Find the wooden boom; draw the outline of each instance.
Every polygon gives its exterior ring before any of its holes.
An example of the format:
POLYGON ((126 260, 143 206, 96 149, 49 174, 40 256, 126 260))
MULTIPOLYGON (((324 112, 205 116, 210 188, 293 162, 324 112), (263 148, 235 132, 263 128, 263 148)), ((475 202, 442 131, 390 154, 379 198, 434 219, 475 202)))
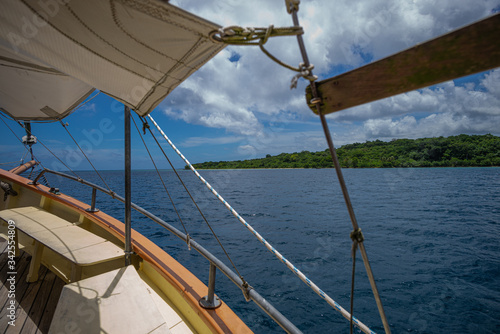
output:
MULTIPOLYGON (((321 100, 321 113, 327 114, 395 95, 429 86, 457 78, 492 69, 500 66, 500 13, 485 19, 393 55, 348 72, 316 83, 321 100)), ((315 105, 311 104, 312 95, 310 85, 306 90, 307 103, 313 111, 317 112, 315 105)))

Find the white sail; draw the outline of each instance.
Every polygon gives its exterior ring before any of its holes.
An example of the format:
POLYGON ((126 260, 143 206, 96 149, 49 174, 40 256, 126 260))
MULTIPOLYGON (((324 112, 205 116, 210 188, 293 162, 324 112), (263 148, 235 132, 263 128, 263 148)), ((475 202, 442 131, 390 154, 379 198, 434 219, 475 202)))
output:
POLYGON ((117 0, 103 1, 99 0, 71 1, 42 0, 38 1, 2 0, 0 4, 0 110, 17 119, 31 120, 56 119, 63 118, 95 89, 102 91, 127 105, 143 117, 150 112, 177 86, 221 50, 225 45, 212 42, 207 35, 219 26, 177 8, 162 1, 117 0))

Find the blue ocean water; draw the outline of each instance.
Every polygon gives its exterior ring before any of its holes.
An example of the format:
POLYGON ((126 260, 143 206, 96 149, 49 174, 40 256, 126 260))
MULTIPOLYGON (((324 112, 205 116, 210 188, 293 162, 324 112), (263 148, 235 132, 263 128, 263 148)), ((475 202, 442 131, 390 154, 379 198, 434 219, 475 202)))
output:
MULTIPOLYGON (((344 174, 358 222, 365 236, 365 244, 392 333, 500 333, 500 168, 423 168, 419 169, 346 169, 344 174)), ((227 170, 201 171, 202 175, 258 232, 290 261, 344 308, 349 309, 351 273, 352 268, 350 232, 352 228, 333 169, 298 169, 294 170, 227 170)), ((296 277, 259 242, 188 170, 179 173, 246 281, 305 333, 348 333, 348 322, 296 277)), ((194 250, 189 251, 185 243, 139 215, 134 213, 132 223, 134 228, 153 240, 204 281, 208 279, 209 263, 194 250)), ((178 219, 155 171, 134 171, 132 200, 183 231, 178 219)), ((229 265, 223 253, 171 170, 161 173, 190 235, 229 265)), ((246 302, 240 290, 232 285, 222 274, 218 272, 216 292, 257 333, 283 332, 255 304, 246 302)), ((373 330, 382 333, 383 329, 360 256, 358 251, 355 292, 354 315, 373 330)), ((97 207, 123 220, 123 205, 99 194, 97 207)), ((107 171, 101 174, 114 191, 123 195, 123 173, 107 171)), ((69 186, 61 186, 61 191, 90 202, 90 190, 76 183, 69 186)), ((91 172, 77 172, 81 177, 100 184, 98 178, 91 172)), ((57 178, 51 177, 52 183, 58 183, 57 178)))

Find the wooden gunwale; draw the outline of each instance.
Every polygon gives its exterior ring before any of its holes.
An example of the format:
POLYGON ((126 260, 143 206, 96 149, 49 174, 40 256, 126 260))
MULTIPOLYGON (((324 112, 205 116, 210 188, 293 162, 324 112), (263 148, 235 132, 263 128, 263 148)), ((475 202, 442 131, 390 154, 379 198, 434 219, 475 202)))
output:
MULTIPOLYGON (((206 295, 208 290, 207 286, 188 270, 158 246, 137 231, 132 230, 132 243, 133 251, 143 259, 152 265, 154 269, 180 293, 205 324, 215 333, 253 333, 234 312, 223 301, 218 309, 211 310, 203 309, 199 304, 199 299, 206 295)), ((49 192, 49 188, 43 185, 29 185, 30 180, 0 169, 0 176, 24 188, 46 197, 67 207, 90 220, 124 242, 125 238, 125 224, 101 211, 92 213, 85 211, 91 206, 72 197, 62 194, 56 195, 49 192)))

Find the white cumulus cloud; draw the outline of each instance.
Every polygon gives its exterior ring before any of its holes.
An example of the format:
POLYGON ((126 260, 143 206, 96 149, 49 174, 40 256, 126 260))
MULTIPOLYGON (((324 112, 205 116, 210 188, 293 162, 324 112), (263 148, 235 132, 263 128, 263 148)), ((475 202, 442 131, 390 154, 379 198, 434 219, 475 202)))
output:
MULTIPOLYGON (((301 80, 296 90, 289 90, 290 81, 295 73, 278 65, 264 55, 257 46, 229 46, 180 86, 160 105, 160 109, 170 117, 194 124, 226 130, 228 136, 241 139, 240 154, 254 152, 257 156, 273 151, 294 151, 298 141, 302 148, 312 150, 321 145, 318 141, 321 135, 321 127, 313 128, 310 123, 318 119, 307 107, 304 92, 307 83, 301 80), (285 130, 278 134, 270 128, 278 120, 285 130)), ((310 60, 315 66, 314 73, 325 78, 387 56, 488 16, 500 8, 500 0, 358 0, 312 0, 300 2, 299 19, 305 31, 304 39, 310 60)), ((487 133, 500 134, 500 70, 493 70, 481 77, 446 83, 393 97, 333 114, 328 117, 338 142, 343 142, 404 137, 447 136, 462 133, 487 133)), ((291 26, 293 21, 284 8, 284 1, 257 0, 251 1, 223 0, 172 0, 171 3, 223 26, 236 25, 256 27, 278 26, 291 26)), ((295 37, 272 38, 265 46, 271 53, 288 64, 296 67, 302 61, 295 37)))

